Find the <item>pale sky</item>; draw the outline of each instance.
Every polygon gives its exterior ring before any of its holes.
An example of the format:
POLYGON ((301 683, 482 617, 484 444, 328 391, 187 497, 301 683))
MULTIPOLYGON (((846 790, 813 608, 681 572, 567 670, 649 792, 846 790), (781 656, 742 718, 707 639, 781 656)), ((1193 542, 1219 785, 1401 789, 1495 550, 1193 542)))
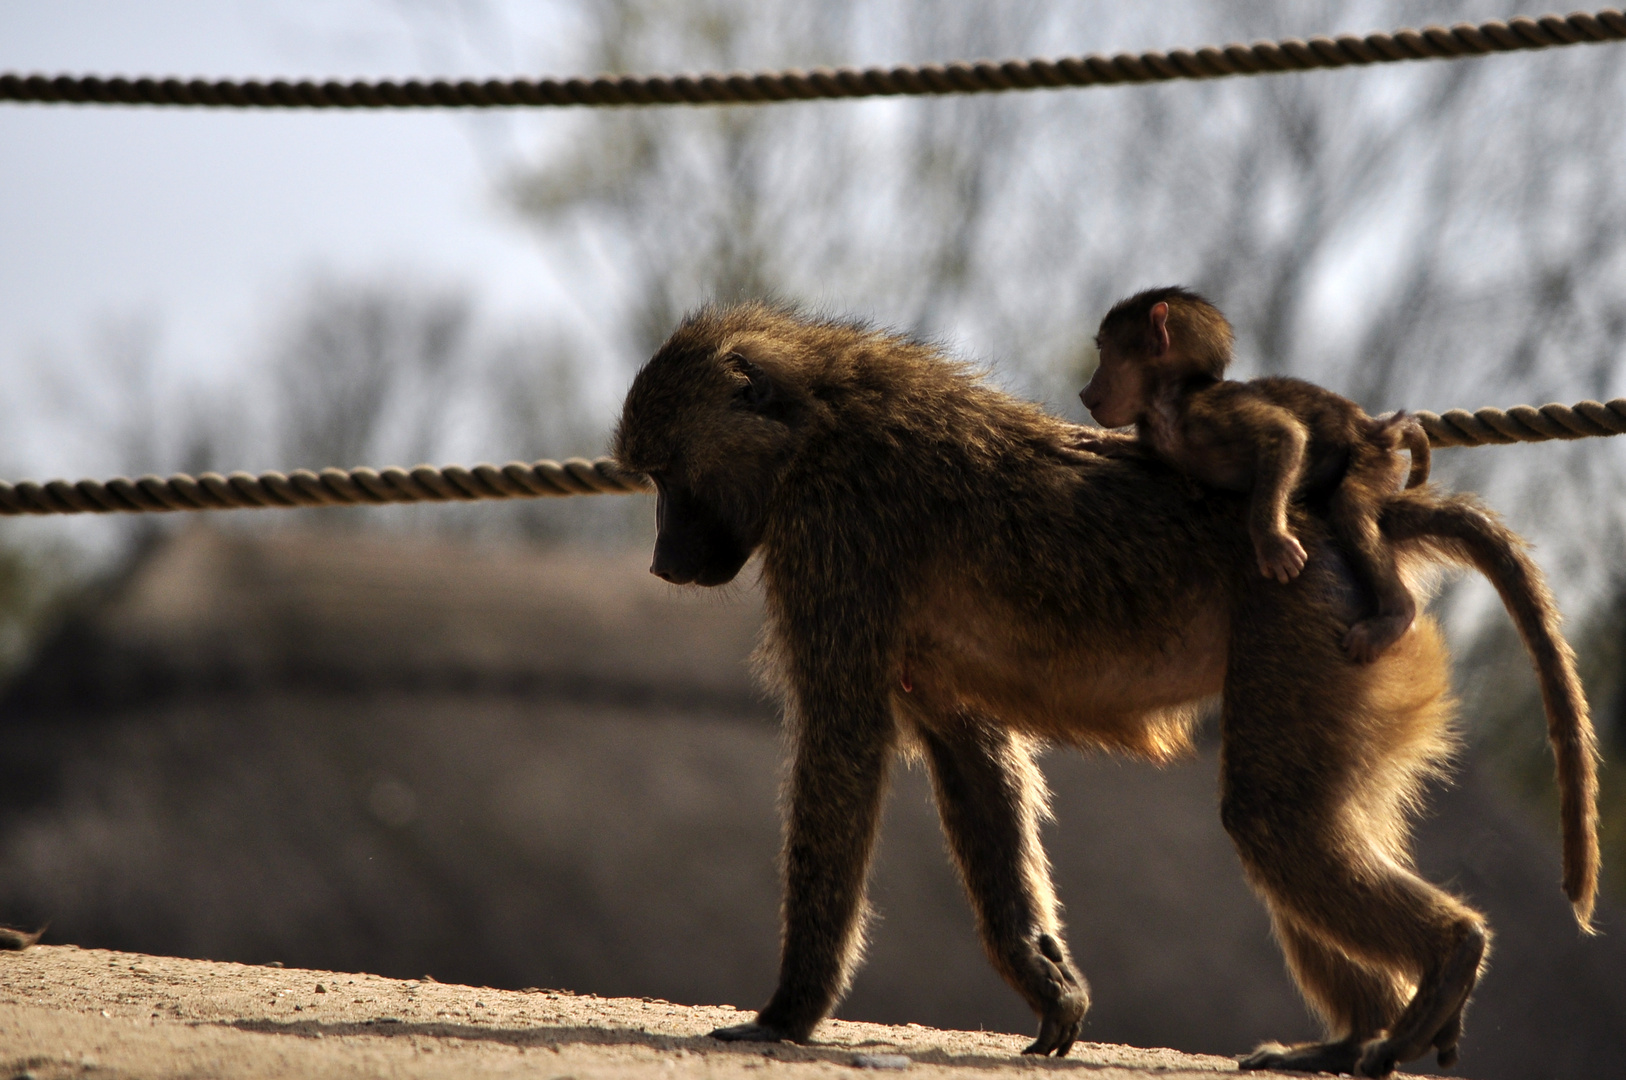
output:
MULTIPOLYGON (((316 272, 362 276, 397 275, 438 283, 466 284, 500 317, 547 305, 551 273, 521 224, 506 211, 495 191, 495 172, 517 138, 549 123, 545 115, 474 117, 443 112, 295 113, 0 104, 0 368, 11 402, 28 397, 47 366, 84 345, 100 321, 137 317, 157 319, 165 358, 207 380, 226 379, 281 309, 276 304, 316 272)), ((510 40, 549 41, 546 5, 514 6, 523 33, 477 41, 451 34, 436 5, 374 0, 284 0, 276 4, 172 1, 140 3, 0 0, 0 71, 231 76, 396 76, 519 72, 548 59, 514 55, 510 40)), ((24 456, 30 466, 74 474, 77 462, 13 454, 10 438, 0 438, 0 471, 24 456)))
MULTIPOLYGON (((563 138, 591 136, 582 112, 539 110, 482 114, 450 111, 280 112, 0 104, 0 478, 105 477, 110 466, 106 441, 63 428, 65 418, 111 414, 62 401, 62 385, 90 397, 90 389, 61 374, 93 346, 99 323, 151 318, 161 330, 160 361, 173 378, 235 386, 245 379, 267 334, 314 275, 466 286, 493 322, 543 317, 558 308, 561 276, 585 272, 550 262, 498 195, 502 169, 563 138)), ((0 0, 0 71, 225 77, 382 77, 577 74, 575 30, 546 0, 0 0)), ((1128 40, 1106 20, 1078 19, 1082 31, 1039 42, 1035 54, 1199 44, 1248 35, 1246 14, 1266 6, 1241 0, 1213 6, 1221 34, 1157 18, 1128 40)), ((1393 15, 1306 1, 1286 7, 1295 33, 1374 30, 1393 15)), ((1512 11, 1498 0, 1418 3, 1416 22, 1474 20, 1512 11)), ((928 60, 887 54, 846 57, 852 63, 928 60)), ((242 462, 252 468, 325 462, 242 462)))
MULTIPOLYGON (((202 110, 0 104, 0 422, 0 476, 93 476, 107 466, 86 451, 94 439, 74 439, 37 421, 56 409, 45 386, 92 346, 99 325, 145 318, 158 327, 160 364, 175 378, 214 384, 232 382, 300 291, 315 275, 466 286, 494 322, 546 316, 564 293, 559 276, 583 271, 549 262, 497 193, 502 170, 554 139, 582 136, 581 112, 544 110, 495 112, 202 110)), ((377 77, 574 74, 575 43, 558 5, 532 0, 278 0, 277 4, 229 0, 0 0, 0 71, 230 77, 377 77)), ((1067 38, 1045 43, 1051 53, 1200 43, 1212 34, 1163 20, 1152 27, 1169 40, 1113 40, 1109 22, 1085 21, 1098 40, 1067 38)), ((1332 29, 1321 4, 1303 4, 1304 31, 1332 29)), ((1479 17, 1478 5, 1440 5, 1452 17, 1479 17)), ((922 58, 853 56, 851 62, 922 58)))
MULTIPOLYGON (((224 378, 280 310, 278 301, 318 272, 359 277, 390 275, 469 286, 493 315, 504 316, 543 309, 558 294, 552 268, 495 193, 502 166, 573 119, 557 112, 276 112, 0 104, 0 373, 13 391, 51 358, 81 347, 100 320, 156 318, 166 361, 211 378, 224 378)), ((433 75, 572 74, 572 39, 556 5, 518 0, 278 0, 277 4, 228 0, 0 0, 0 71, 237 77, 367 77, 433 75)), ((1169 41, 1055 41, 1054 51, 1193 43, 1186 28, 1164 24, 1169 41)), ((1319 4, 1305 4, 1305 31, 1328 28, 1319 4)), ((6 440, 0 440, 0 470, 7 468, 6 440)))

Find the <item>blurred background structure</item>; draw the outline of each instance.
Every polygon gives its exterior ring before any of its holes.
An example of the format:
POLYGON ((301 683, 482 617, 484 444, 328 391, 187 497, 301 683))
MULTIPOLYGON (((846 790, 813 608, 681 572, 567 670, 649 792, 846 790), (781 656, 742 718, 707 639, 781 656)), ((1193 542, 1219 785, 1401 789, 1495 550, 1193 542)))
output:
MULTIPOLYGON (((0 107, 1 474, 14 478, 518 459, 600 453, 626 380, 686 309, 707 300, 772 295, 925 333, 986 364, 997 382, 1076 418, 1098 316, 1118 295, 1176 281, 1208 293, 1237 323, 1241 374, 1290 373, 1335 387, 1374 411, 1605 399, 1626 392, 1626 52, 1597 48, 1206 83, 941 99, 695 109, 337 116, 0 107)), ((752 1004, 773 975, 775 730, 745 675, 752 592, 691 599, 644 580, 650 507, 630 497, 461 507, 212 515, 206 525, 170 519, 7 521, 0 530, 0 655, 11 675, 0 726, 11 746, 0 809, 0 920, 52 919, 55 939, 170 952, 752 1004)), ((1507 17, 1518 9, 1481 2, 1382 0, 1271 5, 1049 0, 554 0, 366 0, 261 6, 67 3, 0 10, 0 69, 227 75, 472 75, 764 68, 1136 50, 1507 17)), ((1227 1053, 1309 1030, 1216 820, 1211 759, 1167 771, 1052 756, 1061 821, 1051 835, 1081 957, 1099 992, 1088 1035, 1227 1053)), ((1564 923, 1539 706, 1518 647, 1488 589, 1465 579, 1436 601, 1454 637, 1472 752, 1425 844, 1430 871, 1490 907, 1501 937, 1464 1052, 1472 1076, 1549 1074, 1585 1075, 1626 1050, 1626 969, 1611 938, 1579 944, 1564 923)), ((1482 493, 1529 537, 1561 594, 1610 759, 1626 750, 1623 442, 1602 440, 1439 453, 1436 480, 1482 493)), ((875 956, 843 1016, 1026 1029, 1024 1012, 978 958, 917 778, 903 777, 886 839, 875 956)), ((1626 785, 1605 770, 1606 859, 1626 866, 1626 785)), ((1605 930, 1619 922, 1620 875, 1605 884, 1605 930)))

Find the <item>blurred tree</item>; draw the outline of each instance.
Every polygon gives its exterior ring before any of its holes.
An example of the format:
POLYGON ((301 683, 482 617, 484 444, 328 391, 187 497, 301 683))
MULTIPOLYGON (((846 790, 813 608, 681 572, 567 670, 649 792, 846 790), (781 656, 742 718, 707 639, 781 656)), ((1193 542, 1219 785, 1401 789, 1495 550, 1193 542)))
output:
MULTIPOLYGON (((513 159, 503 189, 550 253, 582 323, 499 330, 482 325, 469 295, 399 280, 317 282, 292 310, 261 384, 221 390, 204 409, 152 378, 151 345, 99 352, 102 378, 77 378, 63 409, 77 438, 103 441, 113 471, 383 463, 600 452, 623 380, 687 309, 713 298, 775 295, 963 343, 1011 386, 1081 419, 1074 393, 1088 372, 1093 324, 1112 299, 1153 282, 1186 281, 1210 293, 1236 321, 1243 373, 1292 372, 1351 393, 1372 409, 1473 406, 1618 394, 1626 328, 1626 117, 1617 106, 1626 86, 1617 46, 1201 83, 972 97, 692 109, 585 110, 535 117, 536 149, 513 159), (623 356, 611 375, 589 355, 623 356)), ((1309 5, 937 0, 558 0, 553 62, 571 72, 730 69, 1114 51, 1482 18, 1501 13, 1482 0, 1339 0, 1309 5)), ((1448 484, 1481 489, 1539 542, 1571 609, 1602 593, 1622 539, 1621 446, 1605 441, 1439 455, 1438 474, 1448 484)), ((642 513, 553 506, 533 510, 448 510, 347 520, 542 534, 625 527, 642 513)), ((434 41, 513 43, 500 4, 413 0, 400 9, 432 25, 434 41)), ((1456 622, 1468 627, 1491 606, 1479 588, 1462 590, 1456 622)))
POLYGON ((381 454, 412 465, 429 459, 444 437, 449 393, 455 384, 469 376, 470 301, 460 293, 380 283, 350 284, 315 282, 271 358, 276 382, 280 458, 287 462, 346 467, 382 461, 381 454))
MULTIPOLYGON (((966 342, 1014 386, 1076 416, 1094 322, 1111 300, 1150 283, 1188 282, 1212 294, 1238 325, 1242 372, 1288 372, 1336 387, 1373 409, 1469 407, 1619 394, 1626 339, 1626 187, 1616 181, 1626 162, 1626 68, 1606 46, 1465 61, 1222 81, 971 98, 581 113, 511 176, 509 192, 560 264, 592 267, 570 280, 590 321, 613 328, 623 355, 645 357, 687 309, 709 300, 772 294, 966 342)), ((729 69, 1105 51, 1384 28, 1498 15, 1484 3, 1335 2, 1304 6, 1098 3, 838 2, 814 5, 758 0, 580 0, 564 5, 585 29, 578 71, 729 69)), ((1621 548, 1620 446, 1595 443, 1440 455, 1440 478, 1487 491, 1519 527, 1556 548, 1546 559, 1571 601, 1595 594, 1608 575, 1598 551, 1621 548)), ((1469 613, 1483 615, 1489 596, 1469 589, 1469 613)))
MULTIPOLYGON (((968 98, 939 101, 926 109, 896 102, 613 112, 582 119, 568 151, 515 171, 509 188, 516 205, 554 241, 569 246, 560 259, 600 266, 602 272, 579 279, 584 289, 612 294, 612 316, 630 356, 646 356, 687 310, 706 300, 774 295, 857 307, 924 330, 944 325, 962 293, 974 285, 991 192, 1021 129, 995 101, 968 98)), ((1041 5, 1022 1, 990 9, 961 4, 880 7, 843 0, 815 5, 712 0, 657 4, 626 0, 583 0, 579 13, 589 29, 585 68, 615 71, 820 65, 844 62, 869 35, 898 36, 890 21, 902 15, 911 23, 904 39, 937 55, 1016 48, 1041 5)), ((605 312, 605 304, 587 301, 586 309, 605 312)))
MULTIPOLYGON (((615 403, 597 399, 582 350, 560 327, 485 326, 465 292, 407 280, 321 280, 314 282, 284 315, 283 329, 269 355, 268 410, 274 418, 275 461, 279 468, 520 460, 595 455, 603 450, 615 403)), ((464 535, 515 534, 546 542, 585 535, 626 536, 642 529, 649 510, 637 499, 571 499, 298 513, 290 520, 341 528, 379 526, 464 535)))
MULTIPOLYGON (((712 299, 776 295, 967 343, 1010 385, 1082 420, 1074 395, 1091 367, 1093 325, 1112 300, 1148 285, 1186 282, 1211 295, 1237 324, 1241 374, 1289 373, 1334 387, 1375 411, 1569 401, 1626 394, 1626 111, 1626 69, 1615 46, 1463 61, 1232 80, 973 98, 597 112, 570 118, 568 134, 515 169, 508 190, 559 263, 594 267, 573 279, 583 312, 618 336, 624 356, 646 357, 687 309, 712 299)), ((721 70, 1136 50, 1505 16, 1485 3, 1388 0, 1288 5, 1157 4, 900 0, 798 4, 775 0, 573 0, 588 45, 577 71, 721 70)), ((1623 542, 1626 440, 1438 454, 1435 477, 1449 487, 1478 489, 1541 547, 1541 560, 1579 623, 1605 728, 1615 722, 1621 628, 1614 580, 1623 542)), ((1533 685, 1490 590, 1472 577, 1449 589, 1443 606, 1459 638, 1483 637, 1460 664, 1471 728, 1532 792, 1550 772, 1533 685)), ((1610 787, 1611 841, 1626 855, 1626 792, 1610 787)))
MULTIPOLYGON (((592 457, 607 452, 609 426, 620 402, 602 393, 601 380, 591 380, 584 347, 553 329, 517 329, 488 351, 487 388, 492 414, 488 420, 507 459, 527 461, 546 458, 592 457)), ((547 542, 592 539, 593 543, 640 542, 652 532, 653 516, 648 500, 640 498, 527 499, 500 507, 471 508, 471 513, 486 519, 477 526, 487 532, 517 531, 531 540, 547 542)))
POLYGON ((29 649, 41 635, 64 602, 76 592, 77 582, 68 553, 58 546, 28 546, 8 544, 0 546, 0 681, 9 676, 28 655, 29 649))

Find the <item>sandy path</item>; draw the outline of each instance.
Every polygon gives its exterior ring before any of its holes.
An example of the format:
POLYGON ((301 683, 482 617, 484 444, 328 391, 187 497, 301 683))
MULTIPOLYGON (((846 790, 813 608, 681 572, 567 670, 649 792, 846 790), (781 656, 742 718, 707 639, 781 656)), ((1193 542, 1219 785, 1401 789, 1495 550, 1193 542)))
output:
POLYGON ((727 1045, 703 1037, 710 1028, 748 1018, 730 1007, 687 1007, 656 1000, 606 999, 545 990, 517 992, 357 975, 176 959, 47 945, 0 957, 0 1079, 119 1078, 539 1077, 547 1080, 634 1076, 687 1077, 861 1076, 860 1055, 874 1055, 896 1067, 904 1055, 910 1075, 990 1078, 1048 1071, 1086 1071, 1092 1080, 1189 1076, 1235 1069, 1230 1059, 1083 1042, 1060 1061, 1019 1058, 1025 1036, 831 1021, 821 1027, 814 1045, 727 1045))

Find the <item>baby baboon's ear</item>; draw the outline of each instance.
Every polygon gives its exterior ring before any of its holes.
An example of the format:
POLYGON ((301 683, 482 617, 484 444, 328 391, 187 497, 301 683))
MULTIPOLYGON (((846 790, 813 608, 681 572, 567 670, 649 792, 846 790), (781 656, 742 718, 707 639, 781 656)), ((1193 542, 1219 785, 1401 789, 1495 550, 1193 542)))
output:
POLYGON ((1151 335, 1151 356, 1161 357, 1168 352, 1170 345, 1170 337, 1167 326, 1169 307, 1168 302, 1159 302, 1151 307, 1149 314, 1151 335))
POLYGON ((747 407, 759 412, 770 412, 779 399, 778 391, 770 377, 762 368, 739 352, 729 354, 728 361, 744 380, 739 391, 740 399, 747 407))

